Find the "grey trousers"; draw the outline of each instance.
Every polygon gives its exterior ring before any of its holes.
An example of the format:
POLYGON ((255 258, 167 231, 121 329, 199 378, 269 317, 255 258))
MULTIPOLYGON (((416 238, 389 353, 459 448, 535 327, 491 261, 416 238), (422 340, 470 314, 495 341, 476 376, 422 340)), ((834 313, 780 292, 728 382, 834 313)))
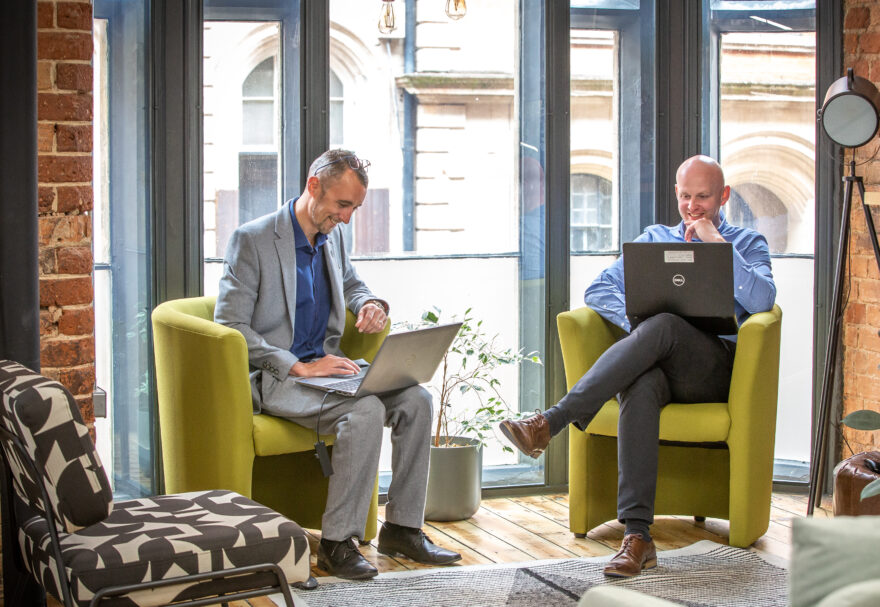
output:
POLYGON ((552 410, 551 415, 560 414, 583 431, 607 400, 617 395, 620 405, 618 428, 618 519, 622 522, 629 518, 653 522, 654 500, 656 492, 660 409, 669 403, 727 402, 735 349, 734 343, 698 329, 674 314, 659 314, 643 322, 631 333, 618 341, 602 354, 593 366, 552 410))
MULTIPOLYGON (((338 542, 356 536, 362 539, 378 467, 384 425, 391 428, 392 462, 392 477, 385 514, 388 522, 419 529, 423 524, 430 451, 432 400, 430 393, 419 385, 396 392, 356 399, 331 394, 326 397, 320 417, 320 434, 336 434, 331 457, 334 472, 329 480, 328 499, 322 519, 322 538, 338 542)), ((319 409, 325 393, 298 385, 292 377, 282 382, 272 381, 262 386, 263 411, 284 417, 310 429, 317 429, 319 409)), ((279 479, 289 483, 293 492, 296 479, 279 479)))

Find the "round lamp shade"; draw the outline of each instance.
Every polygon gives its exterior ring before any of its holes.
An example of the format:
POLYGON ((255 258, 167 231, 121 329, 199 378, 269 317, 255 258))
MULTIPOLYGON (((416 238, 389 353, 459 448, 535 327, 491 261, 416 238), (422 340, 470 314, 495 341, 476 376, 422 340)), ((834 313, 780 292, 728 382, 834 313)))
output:
POLYGON ((866 79, 853 75, 852 68, 848 68, 848 75, 837 80, 828 88, 822 108, 819 113, 823 128, 828 136, 839 145, 852 148, 864 145, 874 137, 880 125, 880 115, 877 110, 880 105, 880 94, 872 82, 866 79))

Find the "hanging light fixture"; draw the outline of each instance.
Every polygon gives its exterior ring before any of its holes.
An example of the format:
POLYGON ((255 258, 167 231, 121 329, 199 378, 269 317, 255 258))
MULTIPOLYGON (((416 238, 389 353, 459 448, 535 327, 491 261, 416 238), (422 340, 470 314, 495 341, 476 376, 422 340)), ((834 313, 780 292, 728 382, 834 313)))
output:
POLYGON ((382 0, 382 4, 378 24, 379 32, 387 35, 397 28, 396 27, 393 5, 393 0, 382 0))
POLYGON ((457 20, 465 16, 467 11, 466 0, 447 0, 445 12, 450 19, 457 20))

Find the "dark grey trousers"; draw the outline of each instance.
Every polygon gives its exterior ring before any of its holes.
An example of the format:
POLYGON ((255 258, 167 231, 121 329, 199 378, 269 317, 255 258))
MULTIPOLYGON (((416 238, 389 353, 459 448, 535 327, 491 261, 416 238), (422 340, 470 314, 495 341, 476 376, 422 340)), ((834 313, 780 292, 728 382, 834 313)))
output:
POLYGON ((618 432, 618 517, 621 521, 631 518, 653 522, 654 499, 656 491, 660 409, 669 403, 727 402, 735 349, 734 343, 698 329, 674 314, 659 314, 643 322, 631 333, 618 341, 602 354, 593 366, 549 413, 553 416, 560 414, 583 431, 607 400, 617 395, 620 405, 618 432))

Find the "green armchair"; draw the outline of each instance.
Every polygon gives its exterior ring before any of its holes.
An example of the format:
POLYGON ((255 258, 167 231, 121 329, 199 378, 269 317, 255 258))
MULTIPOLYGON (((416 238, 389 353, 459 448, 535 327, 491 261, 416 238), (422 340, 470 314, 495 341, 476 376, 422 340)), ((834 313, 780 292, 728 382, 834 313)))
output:
MULTIPOLYGON (((152 319, 165 492, 174 493, 211 489, 225 489, 235 491, 267 506, 298 522, 303 527, 319 529, 326 501, 328 481, 322 474, 314 449, 315 432, 290 421, 264 414, 253 415, 247 351, 244 337, 237 331, 212 321, 216 297, 197 297, 168 301, 155 308, 152 319)), ((380 334, 365 335, 354 329, 355 316, 349 310, 341 348, 349 357, 372 361, 390 327, 380 334)), ((378 501, 378 476, 363 541, 375 538, 378 501)), ((328 445, 333 445, 334 435, 321 436, 328 445)))
MULTIPOLYGON (((658 481, 655 509, 656 514, 689 515, 729 519, 729 545, 746 547, 765 533, 769 525, 777 402, 781 317, 781 309, 776 306, 770 311, 752 315, 740 328, 728 403, 669 404, 661 411, 658 481)), ((617 424, 619 404, 613 399, 606 403, 584 432, 571 425, 569 435, 570 530, 578 536, 609 520, 616 519, 617 481, 617 424)), ((593 310, 585 307, 557 315, 557 322, 568 387, 573 386, 607 348, 623 334, 622 330, 607 322, 593 310)))

